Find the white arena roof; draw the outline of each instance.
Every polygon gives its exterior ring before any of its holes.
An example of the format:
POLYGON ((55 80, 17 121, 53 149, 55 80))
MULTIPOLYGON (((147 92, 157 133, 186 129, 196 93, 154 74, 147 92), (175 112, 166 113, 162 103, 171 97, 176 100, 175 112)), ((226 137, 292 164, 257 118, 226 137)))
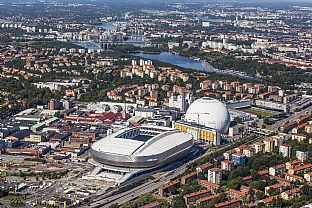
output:
POLYGON ((141 127, 136 127, 124 129, 110 135, 94 143, 91 148, 91 155, 96 162, 106 165, 117 167, 141 169, 142 168, 151 168, 163 166, 172 162, 179 160, 188 156, 192 149, 194 142, 190 134, 181 132, 175 129, 165 127, 153 126, 139 126, 141 127))
MULTIPOLYGON (((124 155, 129 155, 142 156, 159 154, 163 152, 187 141, 191 140, 190 135, 185 133, 180 132, 174 129, 162 127, 156 127, 160 131, 154 133, 156 134, 147 138, 142 140, 134 138, 120 138, 120 136, 125 134, 130 131, 133 131, 133 128, 128 128, 112 134, 107 137, 100 140, 93 144, 92 148, 98 151, 111 154, 124 155)), ((155 130, 155 127, 143 126, 136 129, 144 130, 145 131, 153 129, 152 132, 153 134, 155 130)), ((137 137, 141 135, 136 136, 133 134, 131 135, 137 137)))

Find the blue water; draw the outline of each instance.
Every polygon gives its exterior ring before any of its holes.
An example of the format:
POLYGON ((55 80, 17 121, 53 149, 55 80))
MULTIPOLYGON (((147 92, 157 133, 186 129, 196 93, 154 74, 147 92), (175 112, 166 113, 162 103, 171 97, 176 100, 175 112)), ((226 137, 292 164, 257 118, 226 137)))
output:
POLYGON ((210 64, 199 61, 194 60, 190 58, 177 55, 167 52, 162 52, 164 53, 156 54, 134 53, 130 55, 132 55, 142 57, 142 58, 155 60, 172 64, 172 65, 176 65, 181 67, 186 68, 192 69, 197 71, 212 72, 216 70, 210 65, 210 64))
POLYGON ((140 52, 142 53, 131 53, 131 55, 141 57, 146 59, 155 60, 167 63, 189 69, 205 72, 215 72, 221 74, 226 74, 239 77, 242 78, 252 80, 263 81, 259 78, 257 78, 253 76, 250 76, 242 72, 230 70, 225 70, 217 69, 212 66, 208 63, 207 63, 200 61, 195 60, 191 58, 173 54, 168 52, 163 52, 159 54, 147 54, 140 52))
POLYGON ((80 43, 79 42, 75 43, 75 44, 83 47, 89 49, 98 50, 96 49, 101 49, 101 47, 98 47, 100 46, 96 44, 91 42, 82 42, 80 43))
POLYGON ((11 23, 15 21, 12 21, 4 19, 0 19, 0 22, 3 23, 11 23))
POLYGON ((114 24, 113 26, 113 22, 107 22, 109 23, 104 23, 101 25, 96 26, 96 28, 100 29, 111 30, 116 30, 117 28, 114 24))

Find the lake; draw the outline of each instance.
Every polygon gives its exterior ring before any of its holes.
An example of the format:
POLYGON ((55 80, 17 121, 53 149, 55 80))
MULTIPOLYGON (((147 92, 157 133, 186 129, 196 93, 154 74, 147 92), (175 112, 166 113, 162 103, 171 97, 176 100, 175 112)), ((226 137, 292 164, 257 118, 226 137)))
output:
POLYGON ((144 53, 140 52, 142 53, 132 53, 131 55, 142 57, 142 58, 155 60, 172 64, 172 65, 176 65, 185 68, 193 69, 197 71, 210 72, 216 71, 210 64, 195 60, 194 60, 190 58, 178 55, 173 54, 168 52, 163 52, 159 54, 148 54, 144 53))
POLYGON ((149 54, 141 52, 139 53, 131 53, 131 55, 144 58, 146 59, 155 60, 167 63, 181 67, 203 72, 215 72, 221 74, 226 74, 246 79, 254 80, 259 81, 264 81, 260 78, 259 78, 252 76, 246 74, 246 73, 238 71, 232 70, 227 70, 217 69, 212 66, 208 63, 203 62, 198 60, 195 60, 191 58, 178 55, 168 52, 163 52, 159 54, 149 54))

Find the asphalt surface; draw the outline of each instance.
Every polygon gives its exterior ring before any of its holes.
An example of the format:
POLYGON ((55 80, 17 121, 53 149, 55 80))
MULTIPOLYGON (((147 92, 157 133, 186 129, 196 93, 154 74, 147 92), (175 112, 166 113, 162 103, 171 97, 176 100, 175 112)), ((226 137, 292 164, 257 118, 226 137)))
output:
POLYGON ((311 106, 299 112, 296 112, 289 117, 278 121, 272 125, 269 126, 265 129, 277 132, 279 128, 280 127, 285 123, 289 121, 292 121, 297 119, 304 114, 306 114, 306 112, 311 112, 312 110, 312 106, 311 106))

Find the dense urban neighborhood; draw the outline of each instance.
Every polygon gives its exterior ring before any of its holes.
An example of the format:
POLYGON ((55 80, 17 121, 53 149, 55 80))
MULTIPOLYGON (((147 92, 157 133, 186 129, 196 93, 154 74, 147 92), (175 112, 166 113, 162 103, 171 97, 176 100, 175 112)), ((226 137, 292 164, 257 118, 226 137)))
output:
POLYGON ((205 0, 145 0, 27 0, 0 0, 0 207, 9 208, 91 207, 130 208, 194 207, 198 208, 281 207, 307 208, 312 206, 312 3, 308 1, 226 0, 219 1, 205 0))

